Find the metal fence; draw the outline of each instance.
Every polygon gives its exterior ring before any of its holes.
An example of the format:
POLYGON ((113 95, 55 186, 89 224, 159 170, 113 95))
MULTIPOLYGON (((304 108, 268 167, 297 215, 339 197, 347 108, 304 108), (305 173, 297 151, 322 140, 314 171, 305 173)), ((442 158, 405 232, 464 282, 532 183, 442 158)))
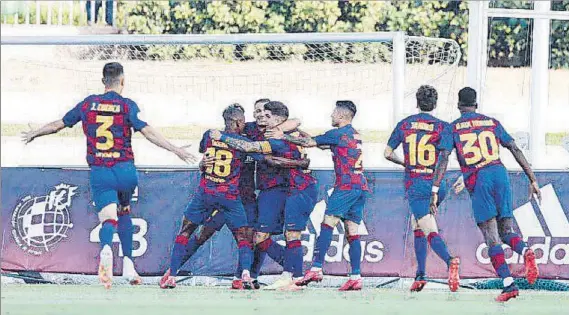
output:
MULTIPOLYGON (((106 24, 114 27, 118 26, 117 19, 119 12, 119 7, 126 1, 108 0, 101 0, 73 1, 69 0, 59 1, 24 1, 2 1, 1 8, 2 24, 45 25, 72 26, 84 26, 102 24, 106 24)), ((122 24, 125 25, 126 16, 125 16, 122 24)))

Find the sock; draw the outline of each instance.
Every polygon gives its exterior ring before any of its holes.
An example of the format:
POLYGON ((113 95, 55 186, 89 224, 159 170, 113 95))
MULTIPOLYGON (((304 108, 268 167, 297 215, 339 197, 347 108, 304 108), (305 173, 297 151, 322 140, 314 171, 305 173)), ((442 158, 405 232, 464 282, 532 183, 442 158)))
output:
POLYGON ((251 278, 256 279, 260 274, 262 266, 267 255, 267 251, 262 251, 257 247, 255 247, 253 255, 254 255, 253 259, 253 263, 251 269, 251 278))
POLYGON ((198 243, 197 235, 196 237, 192 237, 188 242, 185 247, 185 251, 181 259, 179 267, 180 268, 192 257, 199 248, 202 245, 198 243))
POLYGON ((303 255, 301 241, 299 240, 293 240, 287 241, 286 252, 285 250, 284 269, 285 272, 291 272, 293 277, 302 277, 302 263, 303 255))
POLYGON ((414 246, 417 263, 417 276, 426 274, 426 270, 427 248, 427 240, 423 231, 419 229, 414 230, 414 246))
POLYGON ((358 235, 348 236, 348 241, 350 245, 349 249, 349 253, 351 268, 351 275, 360 275, 361 255, 361 247, 360 236, 358 235))
POLYGON ((178 271, 181 267, 183 258, 186 253, 186 247, 189 242, 189 238, 183 235, 178 235, 175 240, 172 252, 170 268, 171 276, 177 276, 178 271))
POLYGON ((250 241, 248 240, 242 240, 238 242, 239 258, 238 267, 241 271, 246 270, 250 271, 253 260, 253 247, 250 241))
POLYGON ((333 227, 330 226, 322 222, 321 227, 321 231, 316 243, 314 251, 314 257, 313 266, 321 268, 323 264, 327 251, 332 241, 333 227))
POLYGON ((270 238, 269 238, 264 241, 258 244, 259 250, 267 253, 269 257, 271 257, 274 261, 278 263, 282 266, 284 267, 285 249, 284 247, 275 242, 270 238))
POLYGON ((447 265, 448 266, 450 266, 450 263, 451 257, 448 251, 448 249, 445 243, 438 233, 436 232, 431 232, 428 236, 428 241, 432 249, 447 265))
POLYGON ((525 250, 527 247, 527 245, 517 233, 508 233, 508 234, 504 236, 503 241, 507 244, 512 248, 512 250, 521 255, 525 254, 525 250))
MULTIPOLYGON (((504 251, 503 250, 501 244, 499 245, 495 245, 489 248, 489 255, 493 266, 496 271, 497 275, 504 280, 511 277, 510 271, 508 266, 505 261, 504 251)), ((506 281, 503 282, 506 283, 506 281)))
POLYGON ((106 245, 109 245, 109 247, 112 247, 112 241, 113 237, 118 225, 117 220, 109 219, 103 222, 101 228, 99 232, 99 236, 101 248, 102 248, 106 245))
POLYGON ((133 236, 133 225, 132 220, 130 214, 126 213, 118 216, 118 224, 117 231, 121 244, 122 251, 124 256, 128 257, 132 260, 133 236))

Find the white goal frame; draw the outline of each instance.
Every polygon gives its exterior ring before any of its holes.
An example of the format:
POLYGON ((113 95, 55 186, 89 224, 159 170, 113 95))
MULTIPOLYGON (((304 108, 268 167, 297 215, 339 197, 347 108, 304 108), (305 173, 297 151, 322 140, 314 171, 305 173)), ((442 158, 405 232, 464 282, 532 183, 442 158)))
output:
POLYGON ((407 37, 404 32, 365 32, 363 33, 301 33, 263 34, 222 34, 218 35, 200 34, 148 35, 83 35, 61 36, 3 36, 0 40, 1 45, 182 45, 237 44, 262 44, 269 43, 282 44, 305 43, 329 43, 333 42, 350 43, 375 42, 392 42, 392 64, 393 84, 392 99, 393 103, 392 126, 395 126, 402 117, 405 92, 406 41, 407 37))
POLYGON ((479 109, 485 105, 480 102, 484 92, 488 53, 488 18, 493 17, 503 17, 526 18, 535 20, 533 31, 530 100, 530 125, 529 140, 530 162, 534 168, 548 168, 545 164, 546 146, 545 140, 546 134, 543 114, 549 102, 549 69, 551 20, 569 20, 569 11, 551 11, 551 0, 534 1, 534 10, 489 8, 489 1, 468 1, 469 9, 469 26, 467 78, 468 85, 478 91, 479 109))

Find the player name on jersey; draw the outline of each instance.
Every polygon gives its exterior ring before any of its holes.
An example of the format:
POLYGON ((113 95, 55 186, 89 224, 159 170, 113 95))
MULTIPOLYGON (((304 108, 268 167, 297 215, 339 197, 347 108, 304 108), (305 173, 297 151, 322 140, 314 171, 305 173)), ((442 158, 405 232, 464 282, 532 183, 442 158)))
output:
POLYGON ((462 122, 457 123, 454 127, 458 130, 465 129, 476 127, 488 127, 495 126, 495 122, 491 119, 487 119, 489 120, 473 120, 462 122))
POLYGON ((432 131, 434 130, 434 124, 431 124, 423 122, 411 122, 411 129, 417 130, 432 131))
POLYGON ((121 111, 121 107, 120 105, 108 104, 92 103, 91 106, 91 111, 109 112, 114 113, 120 113, 121 111))

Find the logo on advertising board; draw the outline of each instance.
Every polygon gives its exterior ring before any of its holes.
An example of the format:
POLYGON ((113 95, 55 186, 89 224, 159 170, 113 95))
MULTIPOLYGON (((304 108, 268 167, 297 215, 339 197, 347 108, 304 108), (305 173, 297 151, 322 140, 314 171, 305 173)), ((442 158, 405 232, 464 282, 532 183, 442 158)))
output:
MULTIPOLYGON (((530 201, 514 210, 514 216, 520 232, 524 240, 530 240, 531 247, 536 253, 537 258, 536 261, 539 264, 569 265, 569 219, 562 206, 552 184, 549 184, 541 188, 542 202, 535 210, 533 205, 530 201), (541 214, 541 222, 537 213, 541 214)), ((476 252, 478 261, 485 264, 490 264, 490 260, 485 252, 487 248, 487 244, 480 244, 476 252)), ((507 263, 514 263, 524 264, 523 257, 514 252, 506 259, 507 263)), ((506 244, 503 248, 508 248, 506 244)))
POLYGON ((19 247, 23 250, 34 255, 41 255, 54 249, 58 243, 67 237, 68 230, 73 227, 70 215, 70 210, 73 198, 76 194, 77 186, 61 183, 46 195, 35 197, 30 195, 23 198, 14 209, 11 220, 12 230, 12 236, 19 247))
MULTIPOLYGON (((302 232, 303 236, 302 245, 308 249, 304 256, 303 260, 307 262, 312 261, 313 257, 313 252, 317 237, 319 236, 327 204, 325 198, 316 204, 310 216, 308 227, 302 232)), ((361 241, 362 251, 362 261, 374 263, 380 262, 383 258, 384 245, 381 241, 370 237, 368 230, 364 221, 362 220, 357 233, 362 237, 361 241)), ((332 241, 325 258, 325 262, 336 262, 349 261, 349 245, 345 238, 345 228, 342 221, 334 228, 332 241)), ((334 188, 327 191, 329 197, 332 193, 334 188)), ((285 241, 278 241, 283 245, 285 241)))

